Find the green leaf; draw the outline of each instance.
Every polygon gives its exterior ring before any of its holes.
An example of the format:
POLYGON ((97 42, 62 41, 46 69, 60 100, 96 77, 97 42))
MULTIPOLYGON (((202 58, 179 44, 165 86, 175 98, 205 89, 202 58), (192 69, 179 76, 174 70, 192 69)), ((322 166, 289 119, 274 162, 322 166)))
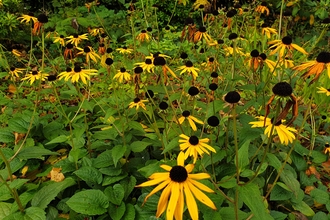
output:
POLYGON ((15 117, 11 119, 10 119, 8 123, 8 126, 10 130, 14 132, 23 133, 23 134, 27 132, 29 127, 29 125, 30 123, 26 121, 21 117, 15 117))
POLYGON ((144 150, 147 146, 151 145, 152 144, 147 142, 141 141, 135 141, 130 145, 130 149, 134 152, 140 152, 144 150))
POLYGON ((282 201, 280 200, 284 201, 289 200, 293 195, 293 193, 285 189, 278 184, 277 183, 271 192, 270 197, 270 201, 282 201))
MULTIPOLYGON (((235 219, 235 209, 232 207, 222 207, 219 211, 221 218, 225 220, 228 219, 228 220, 231 219, 235 219)), ((238 210, 238 219, 240 220, 244 220, 248 218, 249 214, 244 212, 240 210, 238 210)))
POLYGON ((123 174, 123 175, 112 177, 108 176, 104 177, 103 181, 102 186, 106 186, 119 181, 123 179, 127 176, 127 174, 123 174))
POLYGON ((107 150, 103 152, 99 155, 98 156, 93 162, 93 167, 97 168, 101 168, 108 167, 111 165, 113 165, 112 152, 109 150, 107 150))
POLYGON ((46 155, 59 155, 59 153, 50 151, 51 150, 45 149, 41 147, 33 146, 35 147, 27 147, 22 149, 17 155, 18 158, 22 160, 24 160, 34 158, 41 158, 46 155))
POLYGON ((124 155, 126 151, 126 146, 119 145, 115 146, 112 150, 112 156, 115 167, 116 167, 116 166, 118 162, 124 155))
POLYGON ((295 210, 299 211, 303 214, 307 216, 313 216, 315 214, 313 210, 303 201, 298 202, 300 203, 293 203, 292 206, 295 210))
POLYGON ((65 179, 61 182, 55 182, 41 188, 34 196, 31 202, 31 205, 37 207, 42 208, 40 209, 45 209, 48 205, 58 194, 59 193, 68 187, 69 187, 75 184, 75 182, 72 178, 69 178, 65 179))
POLYGON ((112 188, 112 186, 107 187, 104 192, 107 197, 108 197, 109 201, 115 205, 120 205, 124 197, 124 193, 125 194, 123 186, 122 186, 119 184, 115 184, 112 188))
POLYGON ((170 151, 175 148, 178 147, 179 141, 178 143, 179 137, 175 137, 177 138, 173 138, 169 143, 165 145, 165 148, 162 153, 163 154, 169 151, 170 151))
POLYGON ((10 214, 12 204, 10 203, 0 202, 0 219, 3 219, 10 214))
POLYGON ((122 218, 122 219, 127 220, 131 219, 135 219, 135 209, 133 205, 129 203, 126 204, 126 209, 123 217, 122 218))
POLYGON ((56 137, 49 142, 44 145, 46 145, 58 143, 62 143, 66 142, 69 138, 68 136, 64 135, 59 135, 61 136, 56 137))
POLYGON ((274 219, 275 220, 283 220, 287 219, 287 215, 281 212, 272 210, 271 209, 270 214, 274 219))
POLYGON ((64 125, 61 123, 54 121, 53 121, 48 124, 44 126, 42 131, 44 136, 49 140, 51 140, 55 138, 60 134, 62 129, 63 129, 64 125))
MULTIPOLYGON (((246 165, 247 166, 249 163, 248 151, 250 142, 249 140, 248 142, 246 142, 242 145, 238 151, 238 166, 240 171, 242 171, 246 165)), ((237 165, 236 163, 234 164, 237 165)), ((236 162, 236 160, 234 161, 236 162)))
POLYGON ((310 192, 310 196, 312 196, 315 200, 317 202, 321 204, 325 204, 329 202, 329 194, 327 192, 320 189, 314 188, 316 189, 314 189, 310 192))
POLYGON ((239 196, 246 205, 247 205, 254 215, 256 219, 268 220, 273 220, 273 219, 268 212, 267 208, 265 206, 259 190, 258 186, 252 183, 242 186, 238 187, 239 192, 239 196))
POLYGON ((66 202, 69 207, 73 210, 78 213, 90 215, 100 215, 104 214, 109 206, 108 198, 104 194, 101 190, 97 190, 91 189, 89 190, 81 191, 75 194, 66 202))
POLYGON ((31 179, 15 179, 11 182, 10 182, 9 186, 11 189, 16 188, 14 189, 18 189, 23 185, 31 179))
POLYGON ((325 213, 320 211, 318 212, 313 216, 312 220, 322 220, 329 219, 325 213))
POLYGON ((284 169, 280 176, 281 179, 290 190, 292 192, 297 196, 300 189, 300 184, 296 178, 290 170, 284 169))
POLYGON ((316 151, 312 151, 312 155, 313 159, 312 161, 315 163, 321 163, 326 161, 328 156, 322 152, 316 151))
POLYGON ((38 207, 30 207, 26 209, 25 208, 25 213, 24 220, 45 220, 46 218, 46 212, 42 209, 38 207))
POLYGON ((132 175, 130 176, 129 177, 125 179, 120 181, 120 184, 123 186, 125 194, 125 198, 126 200, 135 187, 136 183, 137 182, 135 177, 132 175))
POLYGON ((122 203, 118 206, 115 205, 110 203, 108 210, 108 212, 110 216, 113 220, 121 220, 123 216, 125 214, 126 206, 125 208, 125 203, 122 203))
POLYGON ((269 162, 269 164, 273 167, 278 171, 281 167, 282 165, 280 161, 274 154, 268 153, 267 154, 267 158, 269 162))
POLYGON ((5 130, 1 129, 0 132, 0 142, 3 143, 11 143, 15 141, 15 138, 13 133, 7 130, 5 130))
POLYGON ((86 167, 81 167, 81 168, 74 172, 73 173, 79 177, 81 179, 86 182, 101 184, 102 182, 102 173, 100 171, 93 167, 85 166, 86 167))

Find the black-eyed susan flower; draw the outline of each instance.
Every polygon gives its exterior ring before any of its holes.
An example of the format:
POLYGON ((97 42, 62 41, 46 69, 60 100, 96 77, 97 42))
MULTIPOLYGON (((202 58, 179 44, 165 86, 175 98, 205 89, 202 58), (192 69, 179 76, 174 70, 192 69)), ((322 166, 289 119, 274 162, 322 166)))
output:
POLYGON ((241 97, 239 93, 236 91, 231 91, 227 93, 224 97, 224 99, 227 103, 234 104, 239 102, 241 97))
POLYGON ((30 83, 31 86, 35 81, 40 80, 45 81, 47 78, 49 74, 43 73, 40 71, 34 70, 29 73, 23 78, 22 77, 22 81, 29 81, 30 83))
POLYGON ((65 41, 65 37, 62 35, 61 35, 57 37, 53 37, 54 40, 53 43, 58 43, 64 47, 66 46, 65 41))
POLYGON ((87 84, 87 80, 90 80, 90 76, 95 75, 96 75, 97 71, 98 70, 92 69, 83 69, 79 66, 75 66, 73 70, 69 67, 67 68, 65 72, 62 72, 58 75, 60 80, 64 78, 65 81, 68 81, 70 78, 72 83, 78 82, 80 80, 85 84, 87 84))
POLYGON ((193 5, 194 10, 202 9, 206 8, 210 8, 211 7, 211 3, 207 0, 196 0, 194 4, 193 5))
POLYGON ((194 38, 193 42, 196 43, 201 40, 204 39, 205 39, 205 40, 207 43, 212 41, 212 40, 211 36, 207 33, 206 27, 203 26, 199 28, 197 32, 195 32, 194 37, 194 38))
POLYGON ((325 154, 329 153, 330 155, 330 144, 328 143, 326 143, 325 146, 324 152, 325 154))
POLYGON ((256 50, 252 50, 250 53, 251 58, 249 59, 248 63, 249 67, 253 69, 253 71, 256 71, 259 67, 261 63, 261 57, 259 55, 259 51, 255 49, 256 50))
POLYGON ((98 49, 99 54, 104 55, 106 51, 106 48, 104 43, 100 43, 98 49))
POLYGON ((277 134, 279 138, 281 143, 287 145, 290 143, 294 142, 293 141, 296 137, 294 133, 292 132, 296 132, 296 129, 287 126, 282 124, 283 120, 281 120, 278 122, 274 124, 273 123, 274 119, 266 118, 262 116, 257 116, 259 117, 255 117, 260 121, 257 121, 248 123, 252 125, 252 128, 259 127, 264 127, 266 126, 265 132, 263 133, 269 137, 273 136, 272 135, 271 131, 273 126, 274 126, 274 130, 273 134, 277 134))
POLYGON ((119 69, 121 70, 118 70, 116 75, 112 78, 115 79, 116 79, 120 82, 118 83, 122 83, 125 79, 125 81, 129 81, 131 79, 131 75, 125 70, 127 69, 123 67, 121 68, 119 69))
POLYGON ((146 62, 142 62, 136 63, 134 65, 142 67, 143 70, 148 72, 149 73, 153 73, 153 68, 154 70, 155 66, 152 61, 152 60, 148 58, 144 61, 146 62))
POLYGON ((118 48, 115 50, 122 54, 131 54, 133 51, 133 49, 128 48, 125 46, 121 48, 118 48))
POLYGON ((269 40, 271 37, 271 35, 276 35, 278 34, 276 29, 275 28, 267 27, 269 26, 265 23, 261 25, 262 29, 262 35, 266 35, 269 40))
POLYGON ((159 218, 166 209, 166 219, 170 220, 174 219, 178 220, 182 220, 184 209, 184 204, 186 203, 190 216, 192 220, 198 220, 198 207, 195 198, 207 206, 215 210, 217 209, 212 201, 203 192, 214 193, 214 191, 197 180, 210 178, 210 175, 206 173, 201 173, 191 174, 194 168, 194 164, 189 164, 184 167, 184 153, 180 152, 177 159, 177 165, 172 167, 167 165, 160 165, 161 168, 168 172, 161 172, 152 174, 149 178, 150 180, 135 187, 145 187, 160 184, 150 192, 145 198, 144 203, 154 194, 163 189, 163 191, 158 202, 156 217, 159 218))
POLYGON ((210 142, 208 138, 199 139, 197 136, 191 136, 189 137, 181 133, 180 138, 183 138, 178 141, 182 144, 180 144, 180 149, 181 151, 185 151, 184 155, 186 160, 189 156, 192 156, 193 158, 193 163, 195 164, 199 154, 200 157, 201 156, 205 153, 209 155, 209 151, 216 153, 215 149, 206 143, 210 142))
POLYGON ((24 54, 18 50, 16 49, 12 49, 12 51, 11 51, 14 56, 18 58, 19 58, 23 56, 24 56, 24 54))
POLYGON ((137 97, 137 98, 134 99, 133 102, 130 102, 129 107, 129 108, 133 108, 135 107, 137 111, 140 107, 143 108, 145 111, 146 109, 146 107, 144 103, 149 101, 147 100, 143 100, 137 97))
MULTIPOLYGON (((233 55, 234 51, 234 48, 230 46, 228 47, 229 46, 224 46, 223 51, 224 49, 225 55, 226 56, 233 55)), ((239 55, 244 55, 243 51, 242 51, 243 49, 237 46, 235 48, 235 53, 239 55)))
POLYGON ((198 88, 194 86, 191 86, 188 90, 188 94, 191 96, 195 96, 199 94, 199 92, 200 92, 198 88))
POLYGON ((196 25, 194 24, 194 20, 192 18, 188 17, 185 21, 185 25, 181 33, 181 41, 184 41, 182 40, 187 39, 189 41, 193 41, 194 35, 196 31, 196 25))
POLYGON ((23 68, 19 68, 11 67, 9 73, 10 76, 12 80, 13 80, 16 78, 14 77, 19 78, 19 74, 22 74, 25 69, 23 68))
POLYGON ((265 53, 261 53, 259 56, 261 59, 262 64, 266 64, 266 66, 270 69, 271 73, 272 71, 275 75, 274 70, 276 66, 276 62, 273 61, 267 58, 267 55, 265 53))
POLYGON ((201 64, 201 65, 206 67, 210 70, 208 71, 214 71, 218 68, 216 67, 219 67, 219 63, 217 61, 214 57, 210 57, 206 60, 208 61, 201 64))
POLYGON ((270 52, 270 55, 272 55, 279 51, 280 58, 281 56, 282 58, 285 54, 285 50, 289 50, 287 52, 290 56, 292 55, 292 51, 295 49, 300 52, 306 55, 308 54, 304 49, 296 44, 292 43, 292 38, 288 36, 286 36, 281 39, 282 40, 274 40, 267 43, 271 45, 270 49, 276 48, 270 52))
POLYGON ((20 20, 21 23, 24 23, 29 24, 31 22, 35 23, 39 20, 38 19, 37 17, 34 17, 33 13, 28 13, 30 14, 24 14, 20 17, 16 18, 19 20, 20 20))
POLYGON ((216 116, 210 116, 207 120, 208 125, 212 127, 214 127, 218 126, 220 122, 218 117, 216 116))
POLYGON ((94 6, 96 6, 100 4, 98 0, 94 0, 94 1, 87 3, 85 3, 85 7, 89 10, 87 11, 90 12, 90 9, 94 6))
POLYGON ((35 22, 34 23, 33 29, 32 31, 33 35, 37 35, 39 34, 41 29, 43 25, 44 24, 48 22, 48 18, 45 14, 41 14, 37 17, 37 21, 35 22))
POLYGON ((312 83, 317 80, 320 76, 321 73, 326 69, 327 69, 327 73, 329 78, 330 78, 330 53, 328 52, 321 52, 314 61, 309 61, 300 65, 294 67, 291 69, 298 71, 302 71, 306 70, 306 72, 301 76, 304 78, 306 78, 312 75, 315 75, 314 79, 309 83, 312 83))
POLYGON ((77 48, 80 52, 77 53, 77 55, 85 55, 86 59, 86 63, 89 63, 90 60, 92 60, 96 63, 97 63, 97 59, 100 59, 100 56, 96 53, 95 53, 93 48, 89 46, 84 47, 83 49, 78 47, 77 48))
POLYGON ((179 118, 178 119, 178 123, 181 124, 187 119, 189 123, 189 124, 194 131, 197 131, 197 128, 195 122, 199 124, 204 124, 204 122, 198 119, 190 114, 190 111, 186 110, 182 112, 182 116, 179 118))
POLYGON ((261 4, 257 6, 256 11, 256 12, 261 13, 266 13, 267 17, 268 16, 270 12, 267 6, 267 3, 266 2, 262 2, 261 4))
POLYGON ((77 47, 80 42, 84 40, 88 40, 88 34, 86 33, 87 34, 77 35, 79 34, 74 34, 68 37, 65 38, 68 39, 66 43, 70 43, 76 46, 77 47))
POLYGON ((198 76, 198 73, 199 69, 195 67, 194 67, 192 62, 188 60, 189 61, 186 61, 185 65, 178 68, 178 70, 181 70, 180 75, 184 74, 182 73, 187 73, 192 75, 192 76, 195 81, 198 76))
POLYGON ((290 57, 286 57, 284 58, 280 58, 278 62, 278 65, 285 68, 290 68, 294 67, 294 61, 289 58, 290 57))
POLYGON ((159 107, 162 111, 166 110, 169 106, 167 102, 163 101, 159 103, 159 107))
POLYGON ((136 37, 137 40, 141 42, 149 42, 151 40, 151 36, 149 34, 146 30, 141 30, 141 31, 136 37))
POLYGON ((327 95, 325 96, 330 96, 330 89, 327 89, 323 87, 318 87, 318 89, 317 93, 323 93, 327 95))
MULTIPOLYGON (((177 78, 176 74, 171 69, 167 64, 166 66, 166 61, 164 57, 162 56, 155 56, 157 57, 153 58, 153 64, 156 66, 161 66, 163 71, 164 79, 165 77, 164 82, 166 85, 167 81, 167 77, 168 78, 167 74, 168 72, 175 78, 177 78)), ((160 78, 157 80, 158 81, 160 78)))
POLYGON ((66 47, 64 51, 64 59, 70 58, 68 59, 73 59, 74 55, 73 54, 73 44, 69 43, 68 44, 67 42, 66 47))
POLYGON ((89 29, 89 33, 90 35, 96 37, 94 36, 98 36, 104 33, 104 29, 102 28, 92 28, 94 29, 89 29))

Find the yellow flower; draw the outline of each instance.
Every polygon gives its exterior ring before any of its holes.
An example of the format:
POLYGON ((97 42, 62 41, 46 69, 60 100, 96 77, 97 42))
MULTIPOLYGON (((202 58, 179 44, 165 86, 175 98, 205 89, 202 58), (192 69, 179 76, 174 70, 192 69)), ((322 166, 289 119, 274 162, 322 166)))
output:
POLYGON ((155 66, 153 65, 155 64, 153 64, 151 59, 148 58, 144 61, 146 62, 135 63, 134 65, 140 66, 143 70, 149 72, 149 73, 153 73, 153 70, 155 66))
POLYGON ((183 134, 182 133, 179 137, 184 138, 179 140, 180 144, 180 149, 181 151, 185 151, 186 149, 185 155, 185 159, 186 159, 190 156, 192 156, 194 158, 193 163, 195 164, 199 154, 201 156, 205 153, 209 155, 209 151, 216 153, 215 149, 206 143, 210 141, 209 140, 208 138, 199 139, 198 137, 194 136, 189 137, 183 134))
POLYGON ((141 100, 140 98, 136 98, 129 104, 129 108, 133 108, 135 107, 137 111, 139 108, 139 107, 144 108, 142 109, 146 110, 146 106, 145 106, 144 102, 148 102, 148 100, 141 100))
POLYGON ((13 56, 14 55, 17 57, 22 57, 23 55, 23 53, 22 53, 16 49, 12 49, 13 56))
POLYGON ((192 220, 198 220, 198 207, 195 198, 201 202, 214 210, 216 210, 214 203, 202 191, 210 193, 214 193, 214 191, 196 180, 206 179, 210 178, 210 175, 206 173, 201 173, 193 174, 191 173, 194 168, 194 164, 189 164, 184 167, 184 156, 183 152, 180 152, 177 159, 177 165, 172 167, 167 165, 161 165, 160 167, 169 172, 161 172, 152 174, 149 178, 150 180, 135 187, 143 187, 152 186, 158 184, 145 198, 144 202, 146 202, 148 198, 157 192, 163 189, 163 191, 158 202, 156 217, 159 218, 166 209, 166 220, 172 220, 174 216, 175 220, 182 220, 184 209, 184 203, 186 203, 190 216, 192 220))
POLYGON ((189 111, 186 110, 182 112, 182 116, 178 119, 179 124, 182 124, 183 123, 185 119, 187 119, 191 127, 195 132, 197 129, 195 122, 199 124, 204 124, 203 121, 202 121, 191 115, 189 111))
POLYGON ((104 29, 102 28, 94 28, 90 30, 89 31, 90 35, 95 36, 97 36, 104 33, 104 29))
POLYGON ((26 69, 22 68, 19 68, 11 67, 9 73, 10 74, 12 79, 16 78, 15 77, 19 78, 19 74, 20 74, 26 69))
POLYGON ((79 55, 85 55, 86 57, 86 63, 90 63, 89 62, 91 58, 96 64, 97 62, 97 58, 100 59, 100 56, 96 53, 94 51, 92 47, 88 46, 84 47, 84 49, 77 47, 78 51, 79 50, 81 51, 76 54, 79 55))
POLYGON ((294 65, 294 61, 289 59, 290 58, 286 57, 284 58, 280 58, 279 61, 279 66, 284 66, 286 68, 292 68, 294 65))
POLYGON ((263 53, 262 52, 259 56, 262 60, 262 62, 266 64, 266 66, 271 70, 269 71, 275 74, 274 70, 276 65, 277 64, 273 61, 269 59, 267 59, 267 55, 263 53))
POLYGON ((58 43, 64 47, 66 46, 65 39, 63 35, 58 36, 60 37, 53 37, 54 39, 53 43, 58 43))
POLYGON ((143 41, 149 42, 151 40, 151 36, 148 34, 146 30, 142 30, 137 36, 136 39, 141 42, 145 42, 143 41))
POLYGON ((330 96, 330 89, 326 89, 323 87, 318 87, 319 91, 316 92, 319 93, 324 93, 328 96, 330 96))
POLYGON ((194 34, 194 37, 193 42, 196 43, 202 39, 205 39, 206 42, 209 43, 213 41, 209 34, 207 32, 205 27, 203 26, 201 27, 200 27, 198 31, 194 34))
POLYGON ((274 50, 269 54, 272 55, 279 51, 280 53, 280 57, 283 57, 285 54, 285 49, 289 50, 288 51, 288 54, 291 55, 293 50, 294 49, 295 49, 302 53, 306 55, 308 54, 304 49, 296 44, 293 44, 292 42, 292 38, 288 36, 286 36, 281 39, 283 40, 274 40, 267 43, 272 45, 271 46, 270 48, 274 50))
POLYGON ((296 66, 291 69, 300 71, 305 70, 307 71, 301 76, 306 79, 308 77, 314 74, 315 74, 315 76, 313 80, 309 83, 312 83, 317 80, 320 76, 321 73, 326 69, 327 69, 327 73, 329 78, 330 78, 330 53, 328 52, 321 52, 314 61, 309 61, 300 65, 296 66))
POLYGON ((200 8, 201 7, 205 8, 209 8, 211 7, 211 3, 207 0, 196 0, 196 1, 193 5, 194 10, 196 10, 200 8))
POLYGON ((28 81, 30 82, 30 86, 31 85, 37 80, 42 79, 40 80, 44 81, 48 78, 46 77, 50 74, 46 74, 39 71, 33 70, 35 71, 33 71, 25 76, 22 80, 23 81, 27 80, 28 81))
POLYGON ((272 34, 277 35, 277 30, 274 28, 267 27, 266 23, 265 25, 264 23, 262 26, 262 35, 266 35, 268 39, 272 37, 271 36, 272 34))
MULTIPOLYGON (((223 48, 225 52, 225 56, 233 55, 234 51, 234 48, 232 47, 224 46, 224 48, 223 48)), ((244 55, 243 51, 242 53, 242 48, 236 46, 235 49, 235 53, 240 55, 244 55)))
POLYGON ((266 13, 267 17, 268 16, 270 12, 268 8, 267 7, 267 3, 266 2, 262 2, 260 6, 259 4, 256 9, 256 12, 262 13, 266 13))
POLYGON ((70 39, 65 43, 70 43, 75 45, 77 47, 79 43, 83 40, 88 40, 88 36, 87 34, 77 35, 79 34, 76 34, 72 35, 68 37, 65 38, 70 39))
POLYGON ((324 154, 325 152, 325 154, 328 153, 330 154, 330 147, 329 143, 326 143, 325 146, 324 154))
POLYGON ((252 128, 258 127, 262 127, 266 126, 265 132, 263 133, 269 137, 271 137, 272 133, 271 132, 272 127, 274 126, 273 133, 278 135, 281 143, 287 145, 290 143, 292 143, 295 138, 296 138, 294 134, 291 132, 296 132, 296 129, 292 128, 293 127, 288 127, 282 124, 283 120, 273 125, 272 122, 273 119, 262 117, 264 116, 258 116, 260 117, 256 117, 259 121, 252 122, 248 123, 252 125, 252 128))
POLYGON ((92 75, 96 75, 97 70, 93 69, 89 69, 87 70, 83 69, 82 70, 80 66, 75 66, 73 70, 69 67, 67 68, 65 72, 61 72, 59 75, 58 74, 60 81, 63 77, 65 81, 68 81, 70 78, 72 83, 78 82, 81 78, 81 81, 85 84, 87 84, 87 80, 90 80, 90 76, 92 75))
POLYGON ((123 48, 118 48, 115 50, 122 54, 131 54, 133 51, 133 49, 130 49, 126 47, 121 47, 123 48))
POLYGON ((192 62, 191 61, 187 61, 185 65, 178 68, 178 70, 181 70, 180 75, 182 75, 182 74, 187 72, 187 73, 191 74, 194 80, 196 80, 196 78, 197 78, 199 69, 194 67, 192 62))
POLYGON ((24 22, 27 24, 29 24, 32 20, 34 23, 38 21, 37 17, 35 17, 31 14, 32 15, 28 14, 28 15, 23 14, 22 16, 17 18, 18 20, 22 20, 19 22, 23 23, 24 22))
POLYGON ((121 70, 118 70, 116 75, 112 78, 114 79, 118 79, 118 80, 121 84, 123 81, 124 80, 129 81, 131 79, 131 75, 128 73, 124 67, 123 67, 121 68, 119 69, 121 70))

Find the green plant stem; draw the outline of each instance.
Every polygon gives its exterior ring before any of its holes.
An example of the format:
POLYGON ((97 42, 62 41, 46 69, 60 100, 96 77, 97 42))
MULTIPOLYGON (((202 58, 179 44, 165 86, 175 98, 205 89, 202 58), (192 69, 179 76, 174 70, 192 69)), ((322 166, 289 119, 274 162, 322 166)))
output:
POLYGON ((281 3, 280 15, 279 22, 279 30, 278 39, 282 38, 281 37, 282 22, 283 16, 283 11, 285 3, 285 0, 282 0, 281 3))
MULTIPOLYGON (((238 156, 238 144, 237 127, 236 110, 236 104, 233 104, 232 116, 233 118, 233 129, 234 137, 235 153, 236 171, 236 181, 237 187, 239 186, 240 182, 239 178, 240 174, 239 161, 238 156)), ((239 195, 238 188, 236 188, 235 193, 235 200, 234 204, 235 208, 235 219, 237 220, 239 219, 238 212, 239 210, 238 205, 239 195)))

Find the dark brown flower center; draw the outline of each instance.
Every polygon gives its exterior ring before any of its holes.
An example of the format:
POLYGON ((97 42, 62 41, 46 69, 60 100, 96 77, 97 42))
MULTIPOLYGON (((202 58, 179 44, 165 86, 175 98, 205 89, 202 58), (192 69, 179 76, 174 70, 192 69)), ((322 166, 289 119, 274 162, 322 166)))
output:
POLYGON ((147 59, 146 58, 145 63, 149 65, 152 64, 152 60, 151 59, 147 59))
POLYGON ((207 120, 208 124, 213 127, 214 127, 218 126, 220 121, 219 120, 217 116, 210 116, 207 120))
POLYGON ((173 166, 171 170, 170 171, 170 175, 169 175, 172 181, 180 183, 186 181, 186 180, 188 177, 188 173, 186 169, 182 166, 173 166))
POLYGON ((159 108, 162 110, 166 110, 168 108, 168 104, 166 102, 162 101, 159 105, 159 108))
POLYGON ((134 68, 134 72, 135 74, 139 74, 143 72, 143 71, 142 67, 138 67, 140 66, 134 68))
POLYGON ((218 73, 216 72, 212 72, 211 75, 212 78, 217 78, 218 77, 218 73))
POLYGON ((199 140, 197 136, 191 136, 189 139, 189 143, 192 145, 198 145, 199 144, 199 140))
POLYGON ((11 71, 15 71, 15 67, 11 67, 10 70, 11 71))
POLYGON ((125 71, 126 73, 126 69, 123 67, 121 67, 120 70, 120 72, 124 73, 125 71))
POLYGON ((66 68, 66 72, 71 72, 72 70, 72 68, 68 67, 66 68))
POLYGON ((140 98, 136 98, 132 101, 135 103, 136 103, 140 102, 140 98))
POLYGON ((191 61, 187 61, 185 64, 186 67, 193 67, 193 63, 191 61))
POLYGON ((199 28, 199 31, 203 33, 207 32, 206 31, 206 27, 203 26, 199 28))
POLYGON ((239 36, 235 33, 232 33, 228 36, 229 40, 233 40, 237 38, 239 36))
POLYGON ((106 64, 109 65, 113 64, 113 59, 109 58, 108 57, 105 61, 106 64))
POLYGON ((256 58, 260 55, 259 54, 258 50, 254 49, 256 50, 252 50, 250 53, 251 56, 255 58, 256 58))
POLYGON ((227 93, 224 98, 226 102, 231 103, 231 104, 238 103, 240 99, 241 98, 239 93, 235 91, 231 91, 227 93))
POLYGON ((188 93, 189 95, 194 96, 198 94, 199 93, 199 89, 197 87, 193 86, 188 89, 188 93))
POLYGON ((330 53, 328 52, 320 52, 319 56, 318 54, 316 61, 317 59, 317 62, 324 63, 330 63, 330 53))
POLYGON ((73 34, 74 39, 75 38, 78 38, 80 36, 77 34, 73 34))
POLYGON ((276 126, 278 126, 282 124, 281 120, 277 122, 274 124, 274 118, 271 118, 271 123, 275 125, 276 126))
POLYGON ((272 90, 274 94, 282 97, 286 97, 291 95, 293 91, 293 87, 292 89, 291 85, 286 82, 280 82, 276 84, 272 89, 272 90))
POLYGON ((91 52, 90 48, 86 46, 85 48, 84 46, 84 52, 87 53, 91 52))
POLYGON ((185 117, 189 117, 190 116, 190 112, 187 110, 186 110, 182 112, 182 116, 185 117))
POLYGON ((32 75, 38 75, 38 71, 32 71, 32 75))
POLYGON ((213 91, 215 91, 218 87, 219 86, 215 83, 211 83, 209 86, 209 89, 213 91))
POLYGON ((80 70, 82 70, 80 66, 75 66, 74 68, 74 72, 78 73, 82 71, 80 70))
POLYGON ((292 38, 288 36, 286 36, 282 38, 282 43, 286 45, 291 45, 292 41, 292 38))

